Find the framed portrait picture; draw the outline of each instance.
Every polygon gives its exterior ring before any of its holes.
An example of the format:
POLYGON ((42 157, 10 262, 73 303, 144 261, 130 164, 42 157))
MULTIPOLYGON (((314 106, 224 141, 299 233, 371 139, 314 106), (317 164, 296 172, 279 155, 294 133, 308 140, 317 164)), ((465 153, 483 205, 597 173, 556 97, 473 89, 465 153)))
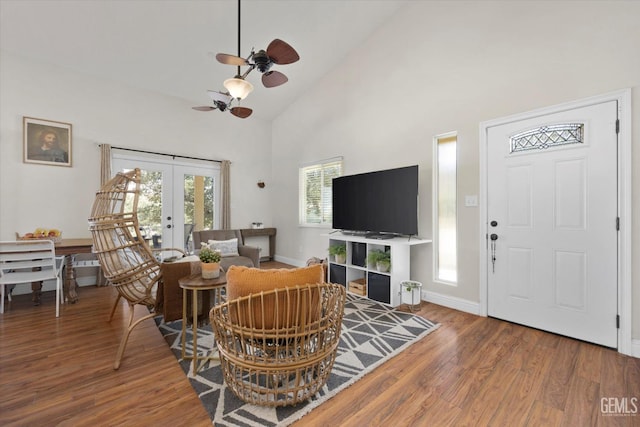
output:
POLYGON ((72 163, 72 125, 68 123, 59 122, 28 117, 23 117, 23 129, 24 137, 23 146, 24 154, 23 158, 25 163, 41 164, 70 167, 72 163))

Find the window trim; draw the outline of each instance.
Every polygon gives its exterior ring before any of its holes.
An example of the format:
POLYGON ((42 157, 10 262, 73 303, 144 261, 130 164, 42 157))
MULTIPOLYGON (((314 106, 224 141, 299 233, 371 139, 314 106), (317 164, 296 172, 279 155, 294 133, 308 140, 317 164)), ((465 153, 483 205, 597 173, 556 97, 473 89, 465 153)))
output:
POLYGON ((304 192, 306 182, 303 173, 304 170, 311 167, 318 167, 323 169, 327 166, 337 163, 340 164, 340 176, 342 176, 344 171, 343 156, 338 156, 336 157, 328 158, 320 160, 301 163, 298 168, 298 224, 300 227, 321 228, 332 228, 332 221, 330 222, 322 221, 318 223, 314 223, 306 222, 306 211, 305 207, 306 201, 305 190, 304 192))

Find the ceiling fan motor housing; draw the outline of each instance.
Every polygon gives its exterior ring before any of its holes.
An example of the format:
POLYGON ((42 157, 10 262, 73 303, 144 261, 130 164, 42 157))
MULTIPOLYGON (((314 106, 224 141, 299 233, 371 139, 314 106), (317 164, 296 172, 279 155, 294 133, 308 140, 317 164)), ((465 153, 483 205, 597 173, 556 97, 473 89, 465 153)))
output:
POLYGON ((262 73, 264 73, 270 69, 274 62, 270 59, 265 50, 261 50, 253 55, 253 60, 255 63, 257 69, 262 73))

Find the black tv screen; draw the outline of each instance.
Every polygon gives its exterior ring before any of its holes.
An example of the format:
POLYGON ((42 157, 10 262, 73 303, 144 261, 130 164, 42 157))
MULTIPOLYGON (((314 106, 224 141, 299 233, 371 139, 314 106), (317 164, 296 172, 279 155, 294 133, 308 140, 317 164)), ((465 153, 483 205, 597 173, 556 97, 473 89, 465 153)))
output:
POLYGON ((348 232, 387 233, 405 235, 418 235, 418 165, 346 176, 333 179, 332 185, 333 207, 333 228, 348 232))

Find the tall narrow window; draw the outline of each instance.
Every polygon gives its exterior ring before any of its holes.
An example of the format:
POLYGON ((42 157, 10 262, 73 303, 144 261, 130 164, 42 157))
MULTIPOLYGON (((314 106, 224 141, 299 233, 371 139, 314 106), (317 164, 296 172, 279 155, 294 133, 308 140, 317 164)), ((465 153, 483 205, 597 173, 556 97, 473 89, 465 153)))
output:
POLYGON ((300 225, 332 226, 332 179, 342 175, 342 158, 340 157, 301 166, 299 170, 299 221, 300 225))
POLYGON ((449 283, 457 283, 457 148, 457 136, 454 132, 434 137, 434 177, 433 181, 434 189, 433 213, 434 223, 434 280, 449 283))

